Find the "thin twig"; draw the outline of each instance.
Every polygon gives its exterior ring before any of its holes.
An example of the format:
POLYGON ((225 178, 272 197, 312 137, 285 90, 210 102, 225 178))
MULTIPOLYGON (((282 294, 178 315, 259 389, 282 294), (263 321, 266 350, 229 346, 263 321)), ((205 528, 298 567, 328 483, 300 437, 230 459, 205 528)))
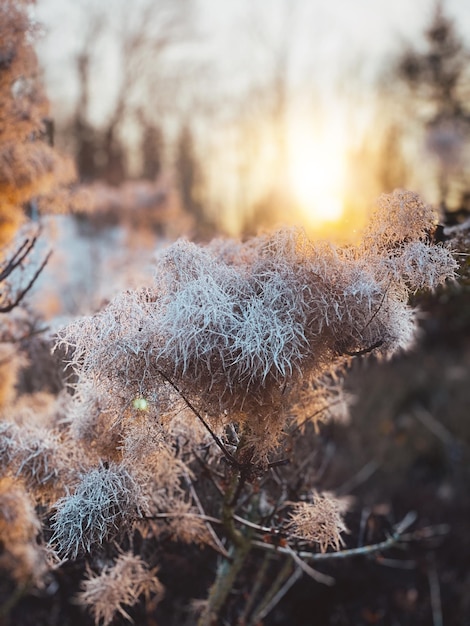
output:
POLYGON ((302 571, 299 566, 295 566, 292 573, 292 561, 288 558, 278 574, 271 587, 266 594, 253 614, 251 618, 248 626, 253 626, 258 623, 272 611, 295 583, 302 575, 302 571))
POLYGON ((328 586, 333 586, 335 583, 335 579, 316 570, 312 568, 306 563, 302 559, 292 548, 288 547, 286 549, 294 561, 300 568, 300 569, 315 581, 328 586))
POLYGON ((316 410, 315 412, 304 419, 293 428, 290 432, 290 436, 294 435, 300 429, 309 422, 313 420, 324 412, 338 404, 340 404, 341 400, 337 400, 327 405, 316 410))
POLYGON ((268 598, 258 609, 249 622, 249 626, 261 623, 259 622, 267 616, 279 603, 289 590, 299 579, 302 575, 302 571, 298 565, 294 570, 294 571, 284 583, 277 591, 277 592, 268 598))
POLYGON ((364 543, 365 534, 367 522, 369 519, 371 512, 369 507, 367 507, 362 510, 361 517, 358 542, 358 547, 362 547, 364 543))
POLYGON ((330 441, 326 444, 326 448, 319 468, 315 473, 315 479, 316 485, 320 483, 333 457, 336 450, 336 444, 330 441))
MULTIPOLYGON (((215 532, 210 522, 206 519, 205 521, 207 529, 218 548, 220 553, 224 555, 226 559, 230 557, 229 556, 219 537, 215 532)), ((188 485, 193 499, 201 515, 204 516, 206 515, 201 502, 198 496, 190 477, 186 474, 185 479, 188 485)))
POLYGON ((152 515, 147 515, 139 517, 139 520, 145 521, 149 521, 161 519, 168 519, 180 517, 190 517, 199 519, 213 523, 222 524, 222 520, 208 515, 186 512, 188 513, 178 513, 165 512, 161 513, 156 513, 152 515))
POLYGON ((20 343, 24 341, 28 340, 37 335, 45 333, 50 330, 50 326, 45 326, 33 329, 23 335, 19 337, 12 337, 8 338, 8 343, 14 344, 15 343, 20 343))
MULTIPOLYGON (((209 516, 202 512, 198 514, 194 513, 176 513, 166 512, 164 513, 157 513, 151 516, 145 516, 141 519, 149 520, 170 518, 175 517, 196 517, 204 521, 217 524, 223 524, 222 520, 212 516, 209 516)), ((274 528, 260 525, 245 519, 233 513, 233 519, 243 525, 249 528, 273 535, 283 535, 281 530, 274 528)))
POLYGON ((313 460, 318 454, 318 449, 314 449, 307 455, 306 456, 304 460, 296 467, 296 473, 302 476, 303 472, 303 471, 313 460))
POLYGON ((249 473, 249 469, 242 468, 239 473, 238 478, 238 482, 232 498, 229 503, 229 506, 234 509, 242 492, 245 485, 248 479, 249 473))
POLYGON ((344 351, 343 354, 353 357, 362 356, 370 353, 374 350, 382 346, 384 342, 383 340, 379 340, 375 342, 375 343, 368 347, 357 351, 344 351))
POLYGON ((27 238, 19 247, 6 264, 0 272, 0 281, 1 281, 8 277, 22 262, 27 256, 34 246, 37 239, 37 234, 31 240, 27 238))
POLYGON ((280 460, 268 463, 267 468, 270 469, 277 467, 282 466, 288 465, 290 463, 290 459, 288 458, 283 458, 285 459, 280 459, 280 460))
POLYGON ((233 519, 246 526, 253 529, 258 530, 265 533, 276 534, 280 534, 280 531, 277 529, 259 525, 234 514, 233 519))
POLYGON ((187 406, 200 421, 211 436, 218 447, 220 448, 224 455, 231 464, 239 467, 239 463, 235 457, 227 450, 218 436, 213 431, 209 425, 196 408, 172 380, 162 371, 158 369, 158 371, 161 376, 181 397, 187 406))
MULTIPOLYGON (((209 524, 213 523, 222 524, 222 521, 213 517, 205 515, 193 513, 157 513, 153 515, 146 516, 142 516, 138 519, 141 521, 150 521, 162 519, 181 518, 195 518, 203 520, 209 524)), ((208 544, 211 548, 226 559, 230 560, 230 556, 219 540, 213 544, 208 544)))
POLYGON ((219 495, 223 496, 223 491, 222 489, 213 476, 215 475, 224 480, 224 476, 220 473, 216 472, 213 468, 210 468, 206 462, 201 458, 194 448, 193 448, 192 452, 196 460, 200 465, 203 469, 219 495))
POLYGON ((386 289, 385 290, 380 302, 377 307, 376 309, 368 321, 363 328, 361 332, 362 333, 365 331, 379 313, 383 305, 391 285, 392 279, 390 279, 389 283, 386 289))
POLYGON ((404 541, 411 541, 427 539, 433 538, 440 535, 447 535, 450 531, 450 526, 447 524, 439 524, 437 525, 424 527, 415 531, 411 533, 406 533, 402 534, 401 539, 404 541))
POLYGON ((443 626, 443 619, 441 598, 439 578, 435 557, 434 553, 429 553, 427 557, 428 566, 427 573, 430 591, 430 597, 432 610, 433 626, 443 626))
POLYGON ((336 490, 337 495, 342 495, 349 494, 353 489, 367 481, 372 475, 376 472, 380 465, 374 458, 365 465, 353 476, 341 486, 336 490))
POLYGON ((465 444, 459 440, 440 422, 428 411, 424 407, 420 406, 413 409, 412 415, 431 432, 443 442, 447 446, 452 447, 450 446, 460 447, 465 444))
POLYGON ((17 306, 22 300, 32 287, 47 263, 53 251, 49 251, 41 264, 25 288, 19 292, 15 299, 0 307, 0 313, 5 313, 9 312, 17 306))
POLYGON ((247 618, 250 613, 257 598, 265 582, 266 577, 268 573, 271 562, 274 557, 273 553, 266 552, 261 565, 258 569, 255 575, 254 582, 251 587, 250 592, 239 619, 239 623, 246 623, 247 618))
POLYGON ((391 559, 389 558, 380 557, 379 561, 380 565, 392 568, 408 570, 415 570, 417 565, 415 560, 411 560, 391 559))

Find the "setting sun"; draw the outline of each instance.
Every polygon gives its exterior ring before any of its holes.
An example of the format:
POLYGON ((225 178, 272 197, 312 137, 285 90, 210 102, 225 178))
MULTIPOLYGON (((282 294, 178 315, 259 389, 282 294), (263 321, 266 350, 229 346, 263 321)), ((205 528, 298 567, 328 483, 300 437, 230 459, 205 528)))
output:
POLYGON ((289 158, 290 168, 289 175, 293 190, 303 211, 311 222, 318 223, 333 222, 337 221, 342 217, 343 209, 343 198, 345 167, 344 160, 344 148, 341 144, 337 131, 328 129, 316 131, 306 125, 298 124, 291 129, 289 136, 289 158))

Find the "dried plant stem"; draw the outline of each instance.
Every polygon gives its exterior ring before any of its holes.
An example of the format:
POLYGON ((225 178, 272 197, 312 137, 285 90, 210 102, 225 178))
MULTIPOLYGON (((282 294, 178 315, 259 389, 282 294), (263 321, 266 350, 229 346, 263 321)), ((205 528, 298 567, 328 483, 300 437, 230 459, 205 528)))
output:
POLYGON ((367 463, 354 475, 345 483, 336 490, 336 494, 340 496, 343 495, 349 494, 357 487, 365 482, 379 469, 380 465, 377 460, 372 459, 367 463))
MULTIPOLYGON (((219 553, 227 558, 228 555, 220 539, 214 530, 211 524, 209 519, 205 519, 206 526, 210 534, 219 553)), ((202 519, 206 518, 205 512, 201 502, 190 478, 186 473, 185 478, 186 482, 189 488, 194 501, 199 511, 202 519)))
POLYGON ((286 558, 282 567, 279 571, 272 584, 265 594, 263 598, 254 611, 247 626, 253 626, 266 616, 278 603, 291 587, 302 575, 302 570, 295 566, 291 558, 286 558))
POLYGON ((432 610, 433 626, 443 626, 443 620, 441 596, 439 578, 435 556, 433 552, 429 553, 427 558, 428 564, 428 579, 430 591, 431 606, 432 610))
POLYGON ((235 580, 245 561, 251 548, 251 538, 238 530, 235 525, 234 514, 235 500, 234 496, 239 493, 241 483, 245 478, 239 473, 233 475, 230 486, 225 494, 222 511, 222 524, 231 546, 229 550, 230 560, 225 560, 220 563, 215 580, 210 590, 206 606, 198 621, 198 626, 210 626, 217 618, 234 584, 235 580))
POLYGON ((271 562, 274 557, 273 553, 266 552, 264 556, 261 566, 258 570, 256 575, 252 589, 246 602, 242 613, 239 619, 240 623, 246 623, 247 617, 250 613, 253 606, 260 592, 262 587, 265 583, 266 576, 268 572, 271 562))

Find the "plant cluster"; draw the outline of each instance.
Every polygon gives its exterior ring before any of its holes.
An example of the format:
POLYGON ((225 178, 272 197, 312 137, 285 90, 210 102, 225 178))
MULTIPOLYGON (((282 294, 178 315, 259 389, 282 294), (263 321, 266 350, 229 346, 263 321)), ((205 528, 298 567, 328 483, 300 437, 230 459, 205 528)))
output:
MULTIPOLYGON (((449 248, 432 242, 437 215, 413 193, 400 190, 381 198, 360 243, 353 247, 311 242, 301 230, 286 229, 241 242, 216 240, 204 248, 182 240, 168 247, 157 260, 154 284, 145 289, 122 293, 95 315, 74 321, 59 333, 56 347, 67 354, 70 394, 62 394, 39 424, 27 424, 10 403, 3 407, 0 435, 2 481, 22 495, 24 521, 18 512, 2 521, 6 529, 11 518, 22 531, 16 541, 40 552, 41 574, 65 561, 87 566, 87 577, 78 596, 99 623, 107 624, 146 594, 162 598, 162 587, 156 576, 157 557, 165 540, 205 546, 216 554, 215 577, 206 598, 197 605, 199 625, 217 623, 223 616, 235 623, 257 623, 272 607, 299 572, 331 585, 331 577, 312 568, 308 562, 348 553, 343 547, 348 502, 319 491, 308 467, 308 454, 297 459, 295 446, 315 439, 313 424, 339 414, 345 402, 341 394, 341 379, 351 360, 371 353, 382 359, 410 346, 416 334, 415 311, 407 304, 410 293, 422 288, 432 289, 454 276, 457 265, 449 248), (267 558, 244 605, 229 595, 244 571, 265 554, 267 558), (270 559, 275 561, 273 584, 267 584, 270 559), (41 527, 39 546, 31 529, 41 527)), ((22 568, 9 571, 19 583, 36 577, 37 563, 30 555, 22 568)), ((15 538, 12 534, 6 552, 15 559, 15 538)), ((390 542, 396 541, 406 524, 398 527, 390 542)))

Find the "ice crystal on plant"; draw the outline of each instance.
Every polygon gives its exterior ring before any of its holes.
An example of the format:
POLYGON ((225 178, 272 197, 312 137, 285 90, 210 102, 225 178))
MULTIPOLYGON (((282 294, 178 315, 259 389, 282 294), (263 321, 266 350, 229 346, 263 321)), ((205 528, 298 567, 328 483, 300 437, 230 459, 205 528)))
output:
POLYGON ((126 468, 111 463, 109 467, 102 466, 83 475, 73 494, 68 495, 58 500, 52 526, 54 533, 51 539, 51 544, 56 544, 60 553, 76 558, 81 551, 89 552, 93 546, 102 544, 104 540, 108 541, 121 534, 123 529, 130 528, 141 508, 145 507, 146 503, 140 487, 126 468))

